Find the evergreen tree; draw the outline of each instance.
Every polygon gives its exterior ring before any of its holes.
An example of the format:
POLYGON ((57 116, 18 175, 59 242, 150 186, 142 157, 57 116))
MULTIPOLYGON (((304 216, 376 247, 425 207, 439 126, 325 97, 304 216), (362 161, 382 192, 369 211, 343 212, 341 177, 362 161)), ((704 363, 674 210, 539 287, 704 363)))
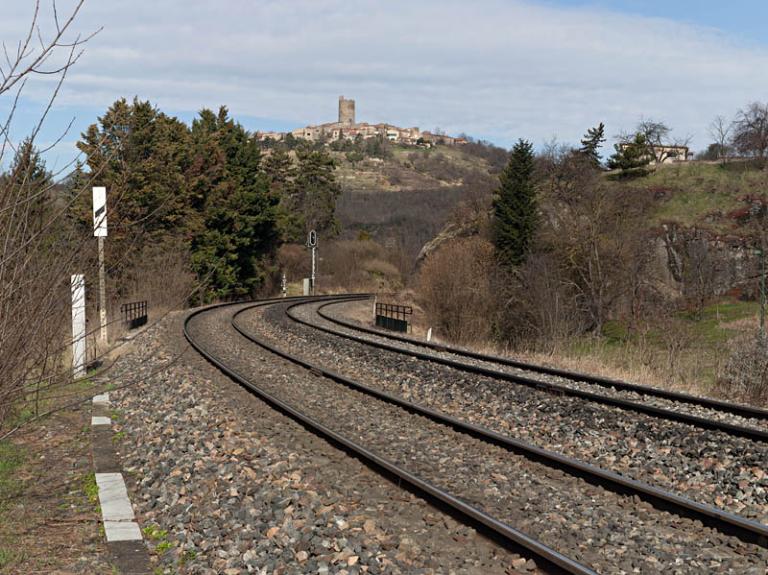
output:
POLYGON ((653 154, 651 150, 644 134, 638 132, 631 141, 614 145, 615 152, 609 159, 607 164, 610 169, 620 169, 623 175, 641 174, 645 172, 645 168, 653 158, 653 154))
POLYGON ((286 208, 291 215, 286 227, 288 238, 293 241, 302 242, 311 229, 327 236, 336 236, 340 230, 340 224, 336 216, 336 202, 341 193, 341 189, 334 175, 335 162, 325 149, 315 150, 298 150, 298 166, 295 180, 291 188, 290 195, 286 200, 286 208))
POLYGON ((31 237, 40 232, 45 228, 52 211, 53 179, 38 151, 34 146, 31 140, 24 140, 17 149, 13 161, 7 174, 0 176, 0 189, 5 189, 10 197, 17 199, 18 203, 15 208, 13 222, 21 229, 25 230, 24 235, 31 237))
POLYGON ((282 241, 289 241, 294 238, 298 238, 303 233, 303 229, 298 224, 299 220, 293 212, 292 199, 294 195, 296 173, 296 169, 290 155, 284 150, 275 149, 266 158, 263 163, 263 169, 269 184, 270 193, 277 202, 277 224, 282 241))
POLYGON ((79 238, 87 237, 92 231, 93 224, 91 203, 92 201, 90 176, 85 172, 83 163, 78 159, 73 170, 67 177, 63 183, 63 196, 66 203, 66 220, 71 231, 75 232, 79 238))
POLYGON ((533 242, 538 219, 537 199, 533 180, 534 160, 531 143, 521 139, 515 144, 508 163, 500 176, 500 185, 494 197, 493 208, 494 213, 493 224, 494 242, 499 259, 507 267, 517 266, 524 262, 533 242))
MULTIPOLYGON (((218 113, 203 109, 190 127, 160 112, 149 103, 135 99, 131 104, 124 99, 115 102, 83 136, 78 145, 86 154, 88 167, 96 185, 107 185, 110 205, 110 249, 113 261, 125 262, 134 253, 139 257, 145 246, 182 246, 191 252, 192 268, 206 287, 208 296, 229 292, 254 293, 264 284, 279 239, 276 223, 277 196, 270 191, 270 182, 262 169, 259 143, 230 117, 225 106, 218 113)), ((86 196, 90 208, 90 194, 86 196)))
POLYGON ((270 190, 272 194, 279 198, 285 193, 287 193, 295 176, 295 170, 289 154, 284 150, 275 149, 265 159, 263 163, 263 169, 269 183, 270 190))
POLYGON ((192 126, 192 139, 195 147, 188 175, 189 186, 196 213, 197 229, 192 238, 192 256, 193 268, 212 294, 219 295, 231 292, 253 294, 262 286, 270 270, 270 261, 277 245, 276 206, 278 198, 270 193, 269 181, 261 168, 261 156, 258 144, 241 126, 229 118, 226 108, 222 107, 217 114, 207 110, 202 110, 192 126))
POLYGON ((88 167, 94 178, 94 184, 108 187, 109 199, 110 249, 121 251, 137 244, 139 235, 146 235, 145 241, 159 242, 186 233, 184 228, 189 216, 189 204, 184 173, 188 165, 189 133, 187 126, 175 118, 166 116, 148 102, 135 99, 131 104, 122 98, 116 102, 83 134, 78 146, 86 155, 88 167))
POLYGON ((605 127, 602 121, 597 127, 588 129, 587 133, 581 141, 581 147, 578 151, 585 156, 594 167, 599 168, 601 161, 598 151, 606 140, 604 135, 605 127))

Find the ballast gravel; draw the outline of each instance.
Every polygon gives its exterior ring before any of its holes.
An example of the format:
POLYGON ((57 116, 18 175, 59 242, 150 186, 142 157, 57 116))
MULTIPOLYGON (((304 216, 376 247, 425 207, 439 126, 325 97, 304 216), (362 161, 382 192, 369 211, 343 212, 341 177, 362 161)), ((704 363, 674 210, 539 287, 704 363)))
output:
MULTIPOLYGON (((322 304, 312 304, 296 310, 301 319, 307 319, 316 325, 371 340, 385 343, 412 351, 416 351, 440 358, 502 372, 568 388, 595 393, 608 397, 632 401, 637 403, 729 424, 768 432, 768 419, 744 416, 692 403, 678 401, 641 392, 600 385, 579 379, 544 373, 496 362, 463 356, 449 351, 430 349, 413 343, 390 339, 385 336, 352 329, 326 320, 324 316, 350 323, 355 323, 344 317, 344 309, 354 306, 358 307, 362 304, 358 301, 337 303, 325 306, 320 314, 318 309, 322 304)), ((371 305, 365 302, 366 309, 371 305)))
MULTIPOLYGON (((271 307, 264 311, 258 308, 241 315, 243 324, 259 330, 280 344, 331 369, 406 398, 536 445, 573 457, 674 492, 700 502, 707 503, 764 523, 768 522, 768 445, 722 433, 589 402, 579 398, 552 394, 372 347, 317 331, 289 320, 282 309, 271 307)), ((318 303, 295 308, 291 311, 304 319, 319 323, 323 321, 313 311, 318 303)))
MULTIPOLYGON (((128 386, 111 393, 118 448, 139 520, 158 566, 156 573, 210 575, 329 573, 343 575, 394 573, 519 574, 540 572, 532 560, 506 551, 468 527, 383 478, 359 462, 281 414, 221 374, 187 346, 182 334, 183 314, 174 314, 136 338, 110 374, 115 384, 128 386)), ((278 380, 293 384, 270 355, 251 350, 251 359, 258 362, 257 380, 278 380)))
MULTIPOLYGON (((615 494, 418 416, 285 362, 280 376, 263 378, 260 387, 331 428, 466 501, 576 560, 583 562, 603 573, 763 573, 768 553, 764 548, 748 544, 705 527, 700 523, 659 511, 635 498, 615 494)), ((262 367, 254 355, 259 348, 232 330, 226 313, 211 314, 194 319, 193 331, 211 352, 247 377, 256 377, 262 367)), ((252 313, 250 324, 264 324, 252 313)), ((282 311, 283 305, 269 308, 282 311)))

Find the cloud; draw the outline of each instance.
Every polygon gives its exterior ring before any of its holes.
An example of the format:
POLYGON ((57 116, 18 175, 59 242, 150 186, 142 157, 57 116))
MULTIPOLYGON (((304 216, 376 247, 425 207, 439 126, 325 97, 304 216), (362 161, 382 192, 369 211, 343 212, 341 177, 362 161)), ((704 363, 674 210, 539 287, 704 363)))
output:
MULTIPOLYGON (((358 118, 481 136, 508 145, 520 136, 539 143, 553 136, 575 143, 588 127, 604 120, 610 135, 632 127, 641 116, 663 119, 680 135, 691 134, 699 148, 707 143, 706 125, 717 114, 731 115, 741 106, 768 93, 768 48, 742 45, 718 31, 667 20, 618 14, 596 9, 557 8, 527 1, 389 0, 306 0, 216 1, 160 0, 148 1, 88 0, 76 27, 84 33, 103 25, 105 30, 87 46, 87 53, 67 80, 58 104, 102 110, 117 98, 138 95, 173 113, 191 113, 205 106, 228 105, 235 116, 273 118, 294 126, 333 120, 338 94, 357 99, 358 118)), ((30 9, 21 2, 5 8, 0 36, 17 39, 30 9)), ((40 81, 29 88, 28 97, 42 99, 49 85, 40 81)))

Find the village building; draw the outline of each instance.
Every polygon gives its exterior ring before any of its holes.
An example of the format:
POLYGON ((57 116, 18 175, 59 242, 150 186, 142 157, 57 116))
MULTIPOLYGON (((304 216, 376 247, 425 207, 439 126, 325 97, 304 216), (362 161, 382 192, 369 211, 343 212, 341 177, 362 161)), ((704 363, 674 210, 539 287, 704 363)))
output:
MULTIPOLYGON (((427 131, 421 132, 418 127, 403 128, 385 123, 370 124, 365 122, 356 123, 355 112, 355 100, 340 96, 338 104, 338 120, 334 122, 308 126, 296 129, 290 132, 294 138, 327 143, 343 139, 354 140, 359 137, 366 139, 381 137, 395 143, 406 145, 459 145, 467 143, 464 138, 456 138, 441 134, 434 134, 427 131)), ((285 139, 286 133, 270 132, 256 132, 256 138, 261 141, 268 139, 279 141, 285 139)))
MULTIPOLYGON (((650 151, 646 159, 652 164, 664 164, 688 161, 694 156, 690 151, 688 146, 678 145, 659 145, 657 146, 649 145, 650 151)), ((619 146, 622 151, 631 146, 633 143, 620 143, 619 146)))

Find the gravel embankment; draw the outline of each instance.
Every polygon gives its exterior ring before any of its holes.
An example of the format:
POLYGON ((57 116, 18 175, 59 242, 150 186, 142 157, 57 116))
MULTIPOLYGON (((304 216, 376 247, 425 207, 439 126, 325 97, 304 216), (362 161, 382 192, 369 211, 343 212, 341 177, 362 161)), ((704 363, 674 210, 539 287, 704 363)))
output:
MULTIPOLYGON (((763 573, 768 558, 768 551, 704 527, 700 523, 659 511, 635 498, 620 496, 428 420, 285 363, 279 375, 261 379, 261 387, 340 433, 484 510, 575 559, 585 563, 602 573, 763 573)), ((228 314, 220 313, 201 318, 194 325, 195 333, 206 341, 208 348, 247 377, 258 377, 263 363, 254 357, 257 347, 229 328, 228 314)), ((257 314, 251 313, 251 324, 257 329, 261 324, 257 314)), ((281 341, 287 344, 286 329, 281 329, 281 341)), ((271 307, 278 316, 283 305, 271 307)))
MULTIPOLYGON (((185 344, 182 333, 183 314, 176 314, 139 336, 112 374, 118 384, 139 381, 136 385, 112 393, 116 411, 119 448, 141 527, 156 526, 155 535, 148 538, 164 573, 232 575, 250 573, 337 573, 341 575, 396 573, 512 574, 537 572, 535 564, 523 557, 507 552, 474 531, 393 484, 276 411, 217 372, 185 344)), ((286 382, 281 366, 268 356, 251 349, 250 361, 258 363, 257 380, 286 382)))
MULTIPOLYGON (((263 311, 257 310, 241 315, 245 324, 329 368, 372 385, 511 436, 623 474, 764 523, 768 522, 768 473, 764 465, 768 458, 768 448, 765 444, 585 401, 577 398, 555 395, 374 348, 307 328, 287 319, 281 310, 273 307, 265 313, 266 322, 259 319, 263 311)), ((311 315, 310 305, 294 311, 311 315)))

